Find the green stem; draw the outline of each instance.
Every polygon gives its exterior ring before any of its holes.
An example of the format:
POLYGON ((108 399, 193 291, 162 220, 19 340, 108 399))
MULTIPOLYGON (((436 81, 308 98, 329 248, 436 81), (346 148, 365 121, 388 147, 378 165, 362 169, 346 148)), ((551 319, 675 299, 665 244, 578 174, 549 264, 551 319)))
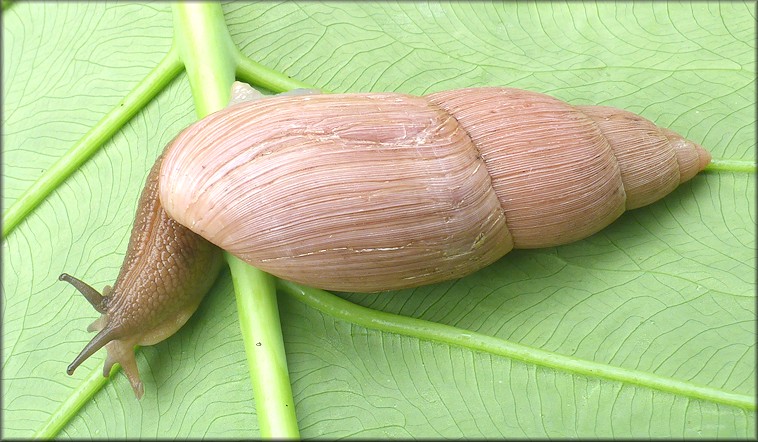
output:
MULTIPOLYGON (((319 89, 314 86, 297 80, 245 57, 241 52, 237 52, 237 66, 236 73, 239 78, 249 84, 263 88, 273 92, 279 93, 294 89, 319 89)), ((321 89, 321 92, 328 93, 328 91, 321 89)))
POLYGON ((79 410, 86 404, 90 402, 95 394, 106 385, 109 380, 120 368, 120 364, 114 364, 108 377, 103 377, 101 365, 100 363, 87 377, 68 397, 48 418, 41 428, 37 430, 33 437, 35 439, 50 439, 54 438, 79 410))
POLYGON ((143 108, 181 72, 182 66, 176 50, 173 46, 158 65, 112 110, 107 114, 68 151, 61 157, 16 200, 3 214, 2 234, 4 238, 55 189, 93 155, 107 141, 116 133, 138 112, 143 108))
MULTIPOLYGON (((226 257, 230 267, 234 284, 241 330, 246 350, 261 436, 265 438, 298 438, 299 435, 276 301, 276 291, 273 277, 242 262, 227 253, 226 257)), ((216 3, 182 3, 174 5, 175 43, 185 63, 199 118, 225 107, 228 102, 239 56, 229 34, 220 5, 216 3)))
POLYGON ((547 367, 590 377, 632 384, 690 398, 723 404, 751 411, 757 410, 754 396, 733 393, 649 373, 567 356, 467 330, 414 318, 378 311, 354 304, 325 291, 306 287, 279 279, 276 284, 282 290, 308 305, 330 316, 367 328, 414 337, 420 339, 438 342, 506 357, 526 363, 547 367))
POLYGON ((718 172, 722 171, 744 173, 756 173, 757 171, 756 162, 752 161, 732 160, 718 159, 714 159, 705 167, 704 171, 711 172, 718 172))
POLYGON ((229 34, 221 8, 218 3, 189 2, 173 4, 174 30, 174 42, 184 63, 195 103, 197 117, 202 118, 225 107, 229 101, 231 86, 235 78, 234 73, 237 51, 229 34))
POLYGON ((225 254, 231 270, 235 292, 242 295, 236 296, 241 329, 251 377, 262 438, 299 438, 299 433, 287 364, 276 298, 275 278, 265 272, 252 268, 247 264, 231 255, 225 254))

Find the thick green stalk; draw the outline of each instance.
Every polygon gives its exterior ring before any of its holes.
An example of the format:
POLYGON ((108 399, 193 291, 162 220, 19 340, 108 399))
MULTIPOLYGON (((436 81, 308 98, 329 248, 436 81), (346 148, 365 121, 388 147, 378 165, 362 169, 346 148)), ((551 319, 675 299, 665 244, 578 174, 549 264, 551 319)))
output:
POLYGON ((298 438, 299 434, 287 365, 276 297, 270 295, 276 293, 275 278, 260 270, 252 269, 248 264, 226 253, 227 260, 230 265, 235 292, 241 294, 236 297, 240 320, 240 326, 247 355, 248 365, 252 379, 261 437, 266 438, 298 438))
POLYGON ((202 118, 225 107, 228 103, 232 84, 235 78, 236 55, 237 51, 227 29, 222 10, 218 3, 190 2, 173 4, 174 32, 174 41, 185 67, 195 103, 197 118, 202 118))
MULTIPOLYGON (((290 384, 276 301, 276 291, 273 277, 242 262, 227 254, 234 284, 241 330, 248 360, 261 435, 265 438, 298 438, 299 434, 290 384)), ((228 102, 239 56, 229 34, 220 5, 216 3, 182 3, 174 5, 175 42, 185 64, 195 103, 198 117, 203 117, 226 106, 228 102)))

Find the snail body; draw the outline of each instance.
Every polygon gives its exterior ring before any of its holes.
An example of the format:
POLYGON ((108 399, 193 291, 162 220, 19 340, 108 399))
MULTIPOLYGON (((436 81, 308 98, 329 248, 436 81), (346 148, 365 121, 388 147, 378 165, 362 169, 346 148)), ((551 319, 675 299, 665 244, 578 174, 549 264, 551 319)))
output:
POLYGON ((330 290, 369 292, 413 287, 462 277, 492 263, 513 249, 556 246, 584 238, 604 228, 625 211, 657 201, 710 163, 710 155, 702 147, 627 111, 601 106, 574 106, 543 94, 508 88, 475 88, 441 92, 421 97, 392 93, 314 95, 290 94, 261 99, 248 87, 236 82, 232 95, 242 100, 189 126, 170 142, 153 168, 141 198, 127 256, 112 291, 106 288, 104 297, 85 284, 65 274, 60 278, 74 284, 103 316, 89 328, 100 331, 69 367, 69 373, 104 344, 109 351, 103 374, 107 375, 113 362, 121 362, 138 398, 142 392, 132 347, 155 343, 174 333, 192 313, 221 268, 221 248, 258 268, 288 280, 330 290))
POLYGON ((160 157, 151 170, 140 198, 125 258, 113 287, 106 286, 102 295, 85 283, 65 273, 58 278, 75 286, 101 315, 87 329, 98 332, 69 366, 67 370, 69 376, 86 359, 105 345, 108 354, 103 369, 103 375, 108 376, 113 365, 118 362, 127 376, 137 398, 142 398, 144 388, 139 376, 134 350, 135 345, 153 345, 174 334, 192 315, 221 270, 223 261, 221 250, 167 216, 158 199, 158 174, 161 161, 160 157))

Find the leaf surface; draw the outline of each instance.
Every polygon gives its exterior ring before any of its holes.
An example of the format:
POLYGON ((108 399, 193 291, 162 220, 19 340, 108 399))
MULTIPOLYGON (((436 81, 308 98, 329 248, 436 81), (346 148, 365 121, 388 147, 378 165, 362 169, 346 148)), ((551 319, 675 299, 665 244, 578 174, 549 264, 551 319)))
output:
MULTIPOLYGON (((612 105, 636 112, 705 146, 717 158, 755 163, 755 6, 747 3, 642 4, 580 3, 291 3, 225 3, 224 10, 233 40, 251 59, 332 92, 395 91, 420 95, 451 88, 503 85, 547 93, 572 103, 612 105)), ((561 247, 512 252, 493 265, 464 279, 416 289, 371 295, 339 295, 367 307, 488 335, 582 360, 598 362, 749 396, 755 396, 755 173, 708 172, 697 177, 657 204, 626 213, 607 229, 583 241, 561 247)), ((755 411, 745 408, 542 366, 472 349, 364 327, 313 308, 282 293, 279 307, 302 437, 755 437, 755 411)), ((90 371, 101 369, 103 354, 90 359, 70 378, 64 369, 91 337, 85 328, 97 315, 70 287, 56 280, 61 271, 72 273, 98 288, 113 282, 123 258, 139 191, 156 156, 176 133, 195 119, 191 91, 182 74, 4 240, 2 273, 3 434, 11 438, 32 436, 90 371)), ((172 45, 172 17, 170 4, 20 3, 3 10, 3 208, 10 204, 150 72, 172 45)), ((71 438, 168 437, 255 437, 259 432, 229 275, 225 273, 190 322, 169 340, 140 350, 137 360, 147 390, 139 403, 120 373, 73 418, 60 435, 71 438)))

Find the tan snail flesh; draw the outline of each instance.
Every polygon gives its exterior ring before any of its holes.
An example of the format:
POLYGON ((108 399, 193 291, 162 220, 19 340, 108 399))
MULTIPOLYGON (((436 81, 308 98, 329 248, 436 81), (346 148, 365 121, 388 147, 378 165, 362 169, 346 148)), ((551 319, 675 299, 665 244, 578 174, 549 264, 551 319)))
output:
MULTIPOLYGON (((126 258, 114 288, 103 295, 65 273, 60 278, 74 284, 103 315, 91 328, 100 331, 69 367, 69 373, 104 344, 108 350, 105 375, 115 361, 122 364, 138 398, 143 391, 132 349, 136 344, 151 345, 173 334, 193 312, 221 268, 219 250, 201 238, 274 275, 311 286, 340 291, 372 292, 412 287, 462 277, 492 263, 513 248, 549 247, 574 241, 598 232, 627 210, 655 202, 710 163, 710 155, 702 147, 627 111, 601 106, 574 106, 542 94, 516 89, 493 87, 445 91, 421 97, 392 93, 277 96, 234 104, 189 126, 170 143, 154 167, 141 199, 126 258)), ((237 82, 234 94, 247 90, 237 82)))

